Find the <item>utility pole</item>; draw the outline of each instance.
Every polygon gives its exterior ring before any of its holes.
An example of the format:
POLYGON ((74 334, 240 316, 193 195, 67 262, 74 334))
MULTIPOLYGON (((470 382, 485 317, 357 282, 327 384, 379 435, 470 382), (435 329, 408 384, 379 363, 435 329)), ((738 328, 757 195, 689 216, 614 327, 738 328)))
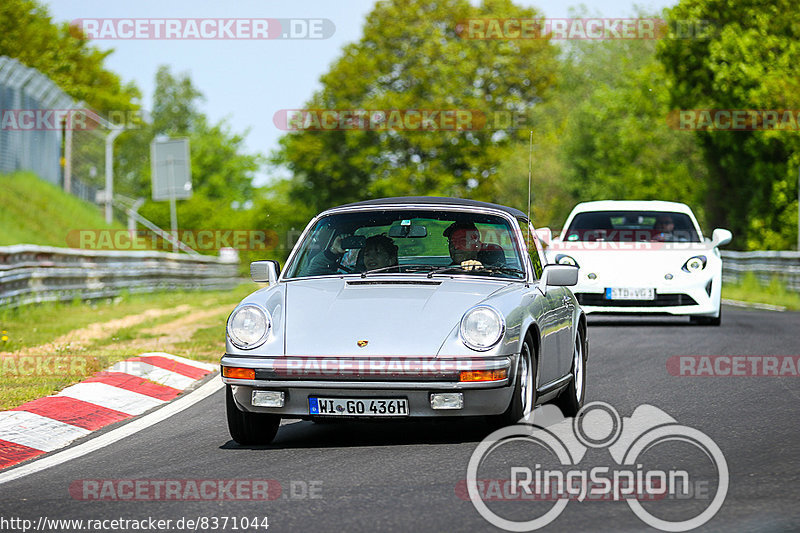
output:
POLYGON ((115 139, 125 128, 121 126, 113 126, 111 130, 107 135, 105 139, 105 220, 107 224, 112 224, 113 181, 113 143, 115 139))

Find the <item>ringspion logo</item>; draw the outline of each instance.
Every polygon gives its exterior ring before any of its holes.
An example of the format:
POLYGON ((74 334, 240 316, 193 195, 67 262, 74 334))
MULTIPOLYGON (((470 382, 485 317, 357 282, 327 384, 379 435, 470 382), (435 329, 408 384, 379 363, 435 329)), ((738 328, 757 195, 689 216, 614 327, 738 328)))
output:
POLYGON ((497 430, 478 444, 469 461, 466 480, 456 485, 456 496, 470 500, 481 516, 491 524, 507 531, 532 531, 554 523, 570 502, 624 501, 640 520, 651 527, 665 531, 686 531, 703 525, 713 518, 724 503, 729 485, 728 467, 723 453, 713 440, 697 429, 682 425, 665 412, 651 405, 640 405, 630 417, 621 417, 615 408, 605 402, 592 402, 581 409, 575 418, 564 418, 556 406, 546 405, 534 412, 533 420, 523 419, 516 425, 497 430), (597 451, 607 451, 613 462, 608 465, 599 463, 597 451))

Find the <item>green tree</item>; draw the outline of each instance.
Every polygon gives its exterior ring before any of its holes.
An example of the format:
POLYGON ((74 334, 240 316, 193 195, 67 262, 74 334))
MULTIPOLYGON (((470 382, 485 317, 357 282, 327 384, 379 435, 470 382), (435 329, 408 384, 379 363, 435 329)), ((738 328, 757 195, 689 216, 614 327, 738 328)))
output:
POLYGON ((596 62, 616 64, 615 79, 598 84, 585 80, 594 89, 571 113, 567 128, 563 155, 566 161, 566 172, 573 198, 578 201, 605 199, 657 199, 689 203, 702 215, 706 169, 693 135, 671 128, 666 119, 669 109, 668 81, 663 68, 656 58, 654 41, 625 42, 613 41, 594 44, 593 57, 568 66, 592 72, 600 66, 596 62))
MULTIPOLYGON (((670 78, 671 105, 676 109, 798 109, 800 105, 800 79, 797 75, 797 66, 800 62, 800 26, 791 14, 797 10, 796 0, 683 0, 667 14, 672 21, 712 21, 712 29, 701 38, 663 40, 659 48, 659 56, 670 78)), ((755 249, 787 249, 797 241, 797 174, 800 163, 800 140, 796 131, 772 130, 747 132, 703 131, 695 134, 702 148, 709 173, 707 182, 706 213, 712 225, 729 227, 734 233, 734 247, 755 249)))
POLYGON ((69 95, 103 114, 113 111, 130 111, 138 108, 139 91, 133 83, 123 85, 118 75, 104 67, 105 58, 114 50, 102 51, 91 45, 81 30, 66 23, 57 24, 53 22, 46 8, 34 0, 3 0, 0 4, 0 54, 14 58, 46 75, 69 95))
MULTIPOLYGON (((360 41, 345 47, 341 56, 321 79, 322 87, 307 104, 306 108, 339 110, 438 109, 478 110, 491 118, 496 112, 523 113, 541 98, 551 84, 556 61, 555 50, 547 40, 483 40, 461 39, 457 33, 458 22, 473 18, 535 18, 536 10, 519 8, 507 0, 487 0, 477 7, 464 0, 392 0, 378 3, 368 17, 360 41)), ((284 135, 272 162, 287 166, 293 175, 291 197, 318 210, 339 203, 379 196, 414 194, 446 195, 490 199, 496 195, 495 182, 499 167, 515 142, 526 135, 509 124, 507 128, 482 128, 472 131, 302 131, 284 135)))
MULTIPOLYGON (((150 142, 159 135, 189 138, 191 154, 191 169, 193 188, 193 198, 178 202, 178 214, 180 226, 187 229, 230 229, 247 227, 249 220, 246 211, 254 198, 253 179, 263 162, 263 155, 246 153, 243 134, 234 134, 225 120, 211 124, 198 107, 203 94, 196 88, 187 74, 174 75, 165 65, 158 69, 151 120, 139 129, 127 132, 120 139, 119 159, 117 163, 122 184, 120 190, 132 196, 151 197, 150 142)), ((141 214, 162 227, 169 227, 169 208, 167 203, 148 201, 140 210, 141 214)))
MULTIPOLYGON (((671 129, 665 118, 669 108, 668 80, 655 55, 655 42, 639 40, 612 41, 572 41, 563 43, 556 87, 544 101, 531 109, 529 121, 533 133, 532 160, 532 210, 536 224, 560 227, 576 202, 603 199, 659 199, 687 202, 702 216, 705 164, 693 135, 671 129)), ((519 206, 520 199, 527 200, 529 146, 517 148, 501 167, 497 201, 519 206)), ((584 11, 571 13, 575 17, 590 16, 584 11)))

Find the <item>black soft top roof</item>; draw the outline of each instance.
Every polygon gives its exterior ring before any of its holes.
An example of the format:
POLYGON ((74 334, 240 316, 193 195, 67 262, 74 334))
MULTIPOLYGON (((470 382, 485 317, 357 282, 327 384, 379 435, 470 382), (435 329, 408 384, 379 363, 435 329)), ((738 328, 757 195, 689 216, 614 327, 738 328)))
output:
POLYGON ((496 204, 468 199, 443 197, 421 196, 410 196, 408 197, 395 197, 375 199, 346 204, 338 207, 363 206, 375 206, 397 204, 415 204, 436 206, 439 205, 447 205, 491 208, 504 211, 516 217, 522 217, 527 219, 527 215, 518 209, 496 204))

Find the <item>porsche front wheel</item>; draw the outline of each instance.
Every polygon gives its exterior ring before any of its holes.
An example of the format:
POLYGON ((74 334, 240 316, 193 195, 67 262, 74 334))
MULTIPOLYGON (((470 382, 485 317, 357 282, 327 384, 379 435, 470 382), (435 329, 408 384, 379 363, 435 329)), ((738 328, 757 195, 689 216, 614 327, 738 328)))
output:
POLYGON ((239 409, 233 397, 231 385, 226 385, 226 406, 228 429, 233 440, 242 445, 249 445, 268 444, 272 442, 278 430, 280 423, 279 415, 246 412, 239 409))

